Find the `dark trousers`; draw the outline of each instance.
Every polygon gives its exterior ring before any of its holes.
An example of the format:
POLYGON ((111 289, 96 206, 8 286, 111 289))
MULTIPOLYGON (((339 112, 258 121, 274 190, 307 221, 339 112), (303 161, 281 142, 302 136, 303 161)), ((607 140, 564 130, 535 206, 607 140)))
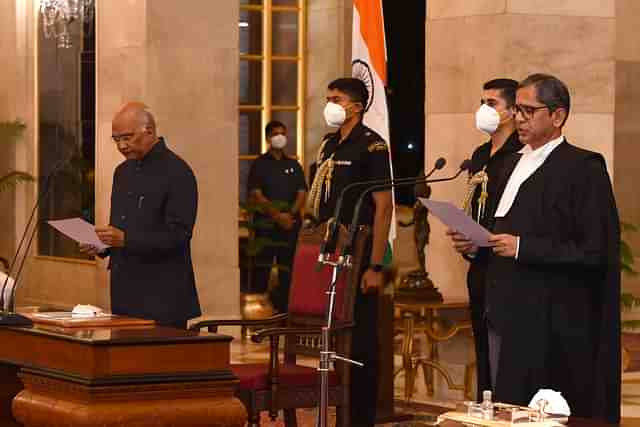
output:
POLYGON ((281 313, 287 312, 292 269, 299 227, 295 227, 289 231, 277 228, 273 230, 261 231, 256 231, 256 239, 263 238, 269 239, 274 244, 267 244, 258 254, 255 259, 255 264, 252 283, 250 291, 263 293, 267 291, 271 269, 274 261, 278 267, 278 286, 272 289, 270 297, 273 305, 276 310, 281 313))
POLYGON ((482 265, 472 264, 468 273, 467 279, 471 317, 476 357, 476 368, 477 390, 476 398, 480 401, 484 390, 493 390, 493 385, 490 374, 489 343, 486 316, 485 293, 486 268, 482 265))
POLYGON ((378 294, 361 294, 359 285, 355 301, 354 314, 355 325, 352 337, 352 359, 364 363, 364 367, 351 366, 351 426, 356 427, 372 427, 375 423, 378 388, 379 341, 378 336, 378 294))

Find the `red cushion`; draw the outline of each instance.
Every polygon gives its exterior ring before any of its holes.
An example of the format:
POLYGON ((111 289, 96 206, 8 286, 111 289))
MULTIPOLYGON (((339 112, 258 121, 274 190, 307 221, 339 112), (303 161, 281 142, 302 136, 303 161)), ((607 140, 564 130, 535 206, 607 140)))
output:
MULTIPOLYGON (((281 385, 282 384, 300 387, 309 386, 319 386, 320 382, 320 375, 317 369, 309 367, 291 364, 280 365, 279 377, 281 385)), ((329 371, 329 386, 336 386, 338 382, 335 371, 329 371)))
MULTIPOLYGON (((332 276, 332 268, 328 266, 323 266, 321 271, 316 271, 317 260, 320 250, 320 244, 315 244, 298 242, 293 268, 291 290, 288 309, 290 314, 325 317, 328 300, 327 292, 332 276)), ((346 316, 344 309, 344 289, 346 285, 346 271, 342 272, 336 286, 335 320, 339 321, 344 320, 346 316)))
POLYGON ((245 389, 258 390, 267 388, 268 382, 267 374, 268 368, 266 364, 231 364, 231 371, 239 378, 240 382, 238 387, 241 389, 245 389))
MULTIPOLYGON (((239 388, 242 389, 260 390, 268 387, 268 364, 231 364, 231 370, 240 379, 239 388)), ((317 369, 315 368, 291 364, 280 365, 279 374, 279 378, 280 384, 299 387, 319 385, 320 378, 317 369)), ((338 383, 336 375, 334 371, 329 371, 329 382, 330 386, 334 386, 338 383)))

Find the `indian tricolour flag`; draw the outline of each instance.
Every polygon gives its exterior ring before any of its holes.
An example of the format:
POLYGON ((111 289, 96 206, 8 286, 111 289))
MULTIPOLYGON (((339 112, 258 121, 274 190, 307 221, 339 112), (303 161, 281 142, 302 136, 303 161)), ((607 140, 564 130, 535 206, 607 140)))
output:
MULTIPOLYGON (((387 81, 386 52, 386 46, 382 5, 382 0, 354 0, 353 18, 352 53, 353 76, 362 79, 368 87, 370 98, 368 108, 364 117, 364 124, 374 130, 390 145, 389 119, 385 89, 387 81)), ((395 213, 394 208, 389 237, 389 248, 388 255, 390 256, 396 234, 395 213)), ((389 159, 391 163, 391 150, 389 150, 389 159)), ((390 261, 390 257, 386 257, 386 261, 390 261)), ((393 176, 393 169, 390 174, 393 176)))

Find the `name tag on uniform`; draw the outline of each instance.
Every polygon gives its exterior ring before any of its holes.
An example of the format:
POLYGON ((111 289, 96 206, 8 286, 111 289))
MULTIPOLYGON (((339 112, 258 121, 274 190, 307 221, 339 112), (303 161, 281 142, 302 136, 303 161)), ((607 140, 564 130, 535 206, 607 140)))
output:
POLYGON ((352 161, 342 160, 335 160, 334 163, 335 165, 344 166, 350 166, 352 165, 352 161))

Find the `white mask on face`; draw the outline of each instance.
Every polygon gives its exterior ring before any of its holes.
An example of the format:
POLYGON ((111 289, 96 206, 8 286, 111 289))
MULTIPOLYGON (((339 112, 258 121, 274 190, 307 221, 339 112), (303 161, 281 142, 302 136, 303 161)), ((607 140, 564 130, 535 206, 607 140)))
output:
POLYGON ((271 144, 273 148, 278 149, 283 149, 287 144, 287 137, 284 135, 280 134, 271 137, 271 144))
POLYGON ((493 108, 483 103, 477 111, 475 116, 476 120, 476 125, 477 129, 490 135, 494 134, 498 127, 500 123, 500 116, 498 112, 493 108))
POLYGON ((345 122, 346 118, 346 110, 340 105, 332 102, 328 102, 324 110, 324 117, 326 122, 328 126, 333 127, 339 127, 345 122))

